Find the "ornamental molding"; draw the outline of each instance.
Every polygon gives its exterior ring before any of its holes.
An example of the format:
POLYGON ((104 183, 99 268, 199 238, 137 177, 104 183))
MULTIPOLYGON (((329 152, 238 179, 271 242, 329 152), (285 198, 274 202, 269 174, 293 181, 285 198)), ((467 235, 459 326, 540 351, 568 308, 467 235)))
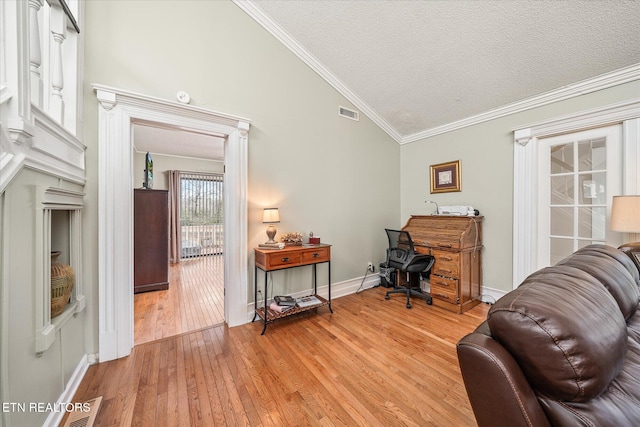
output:
POLYGON ((363 113, 400 145, 407 144, 474 125, 557 102, 573 98, 640 79, 640 63, 598 76, 571 84, 500 107, 460 120, 412 134, 402 135, 385 119, 380 115, 328 69, 313 55, 298 42, 283 28, 269 16, 252 0, 232 0, 236 5, 274 37, 363 113))
POLYGON ((133 346, 133 295, 130 288, 133 278, 133 260, 131 243, 133 226, 133 199, 121 195, 129 194, 134 186, 131 168, 122 165, 131 165, 133 144, 131 126, 141 124, 168 129, 196 131, 225 138, 225 162, 227 166, 225 176, 224 208, 225 228, 235 238, 225 240, 225 321, 230 326, 246 323, 248 258, 247 239, 248 138, 250 120, 189 105, 134 93, 101 85, 92 84, 99 102, 98 115, 98 175, 99 211, 98 240, 99 263, 98 267, 99 357, 101 362, 127 356, 133 346))
POLYGON ((525 146, 531 138, 537 138, 548 137, 565 133, 577 131, 595 127, 601 127, 621 123, 625 121, 640 117, 640 98, 633 99, 610 105, 567 115, 513 129, 514 133, 514 142, 525 146))

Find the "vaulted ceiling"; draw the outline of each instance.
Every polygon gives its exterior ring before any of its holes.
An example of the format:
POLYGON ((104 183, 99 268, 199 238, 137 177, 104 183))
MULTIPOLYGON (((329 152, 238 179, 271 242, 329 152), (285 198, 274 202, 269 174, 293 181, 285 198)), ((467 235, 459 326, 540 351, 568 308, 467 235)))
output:
MULTIPOLYGON (((233 0, 237 5, 289 48, 398 142, 407 143, 452 129, 632 80, 640 78, 640 0, 435 0, 421 1, 385 0, 280 0, 233 0)), ((202 156, 212 157, 209 151, 202 156)))
POLYGON ((451 125, 495 110, 512 111, 515 104, 555 91, 566 92, 569 85, 619 70, 613 78, 622 81, 640 76, 640 1, 604 0, 541 1, 525 0, 386 1, 237 0, 236 4, 286 44, 399 142, 410 142, 451 125))

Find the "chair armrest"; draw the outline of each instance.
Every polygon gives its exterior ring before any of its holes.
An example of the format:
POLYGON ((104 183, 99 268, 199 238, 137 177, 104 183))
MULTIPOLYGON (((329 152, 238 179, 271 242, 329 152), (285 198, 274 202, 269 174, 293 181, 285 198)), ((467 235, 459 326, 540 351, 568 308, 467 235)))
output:
POLYGON ((466 390, 479 427, 548 427, 550 424, 545 414, 527 380, 516 362, 508 351, 489 336, 475 332, 462 338, 457 345, 458 358, 466 390))

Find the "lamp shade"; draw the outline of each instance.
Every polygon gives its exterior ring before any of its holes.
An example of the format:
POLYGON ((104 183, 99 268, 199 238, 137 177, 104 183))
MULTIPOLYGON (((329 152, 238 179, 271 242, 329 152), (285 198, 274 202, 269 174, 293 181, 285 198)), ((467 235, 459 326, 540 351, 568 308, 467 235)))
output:
POLYGON ((265 223, 279 223, 280 221, 278 208, 265 208, 263 211, 263 218, 262 222, 265 223))
POLYGON ((635 233, 640 233, 640 195, 630 195, 628 196, 614 196, 613 200, 611 218, 611 230, 620 232, 635 233))

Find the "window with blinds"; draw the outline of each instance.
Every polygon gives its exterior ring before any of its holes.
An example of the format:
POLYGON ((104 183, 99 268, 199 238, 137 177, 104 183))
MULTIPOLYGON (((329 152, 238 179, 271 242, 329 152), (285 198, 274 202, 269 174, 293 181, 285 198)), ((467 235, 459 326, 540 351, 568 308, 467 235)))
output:
POLYGON ((180 217, 181 239, 181 259, 222 254, 224 237, 223 218, 223 188, 224 183, 222 174, 200 173, 180 172, 180 217))

